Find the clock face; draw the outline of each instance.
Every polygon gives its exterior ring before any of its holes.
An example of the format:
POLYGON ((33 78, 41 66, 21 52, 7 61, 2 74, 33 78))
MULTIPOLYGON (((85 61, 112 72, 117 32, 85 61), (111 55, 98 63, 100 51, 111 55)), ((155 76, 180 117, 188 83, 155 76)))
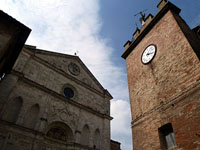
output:
POLYGON ((143 64, 147 64, 151 62, 155 56, 156 52, 156 46, 154 45, 149 45, 143 52, 141 58, 141 60, 143 64))

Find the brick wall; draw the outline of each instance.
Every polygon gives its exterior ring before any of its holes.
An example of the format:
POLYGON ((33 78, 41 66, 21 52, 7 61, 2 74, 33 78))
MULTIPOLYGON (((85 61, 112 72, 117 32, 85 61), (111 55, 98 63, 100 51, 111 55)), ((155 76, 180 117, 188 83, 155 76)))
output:
POLYGON ((191 32, 183 20, 177 15, 170 11, 168 11, 141 41, 129 55, 126 59, 127 67, 128 81, 131 107, 133 124, 132 130, 133 134, 133 150, 139 150, 143 149, 148 150, 152 150, 160 149, 160 142, 158 132, 158 128, 167 123, 172 123, 178 147, 183 150, 198 149, 199 134, 200 126, 198 125, 200 121, 198 117, 200 113, 199 109, 200 105, 199 101, 200 99, 200 91, 198 87, 200 76, 200 65, 198 57, 193 49, 198 42, 192 42, 193 35, 188 32, 191 32), (144 65, 141 62, 141 56, 144 49, 151 44, 155 44, 157 47, 157 52, 155 58, 150 64, 144 65), (191 36, 186 39, 185 35, 191 36))

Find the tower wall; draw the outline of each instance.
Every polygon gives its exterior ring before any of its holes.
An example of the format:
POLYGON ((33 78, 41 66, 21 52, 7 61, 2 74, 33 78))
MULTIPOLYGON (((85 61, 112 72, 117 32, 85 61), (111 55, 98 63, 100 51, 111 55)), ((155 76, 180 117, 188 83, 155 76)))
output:
POLYGON ((199 143, 199 138, 200 126, 198 125, 200 121, 198 117, 200 114, 200 86, 199 82, 200 76, 200 63, 197 54, 198 52, 196 48, 198 43, 193 33, 177 13, 169 9, 165 14, 151 29, 142 39, 129 54, 126 58, 129 91, 132 115, 133 150, 139 150, 143 149, 148 150, 159 150, 161 147, 158 129, 162 126, 168 123, 172 124, 178 149, 188 150, 189 149, 198 149, 199 143), (157 48, 157 52, 152 62, 146 65, 141 62, 141 56, 145 48, 151 44, 155 44, 157 48))

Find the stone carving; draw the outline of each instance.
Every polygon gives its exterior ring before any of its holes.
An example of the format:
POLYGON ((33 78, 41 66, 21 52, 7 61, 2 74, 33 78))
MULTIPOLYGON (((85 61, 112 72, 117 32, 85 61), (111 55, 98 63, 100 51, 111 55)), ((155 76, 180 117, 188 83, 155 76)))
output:
POLYGON ((59 128, 52 128, 48 131, 47 136, 58 140, 65 141, 66 141, 67 137, 66 133, 61 129, 59 128))
POLYGON ((82 81, 91 87, 93 87, 92 84, 92 82, 86 78, 83 78, 82 81))
POLYGON ((59 104, 61 103, 55 103, 55 101, 52 105, 52 110, 53 116, 60 119, 61 121, 70 123, 71 124, 75 126, 77 122, 77 118, 78 118, 76 114, 71 112, 68 107, 66 102, 64 105, 59 104))
POLYGON ((77 64, 76 66, 76 64, 71 62, 68 66, 68 69, 70 73, 76 76, 78 76, 80 73, 80 68, 79 68, 77 64))

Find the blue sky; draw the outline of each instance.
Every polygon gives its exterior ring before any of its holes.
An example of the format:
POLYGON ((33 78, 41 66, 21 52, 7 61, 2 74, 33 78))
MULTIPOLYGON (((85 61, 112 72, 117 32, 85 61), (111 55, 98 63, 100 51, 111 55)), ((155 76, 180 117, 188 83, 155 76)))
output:
MULTIPOLYGON (((123 68, 123 71, 126 72, 126 67, 125 62, 126 61, 121 58, 120 57, 123 52, 123 46, 127 40, 131 40, 132 35, 135 30, 136 26, 135 23, 137 23, 139 27, 140 26, 139 19, 140 16, 133 16, 137 13, 143 10, 148 9, 145 13, 148 14, 150 13, 154 15, 158 12, 158 8, 156 7, 160 0, 124 0, 126 1, 118 0, 102 0, 100 1, 101 5, 100 14, 103 24, 102 29, 100 34, 103 38, 107 38, 111 39, 110 45, 111 43, 111 45, 114 49, 112 60, 116 65, 118 65, 123 68)), ((180 14, 182 17, 188 24, 191 28, 193 28, 200 24, 200 10, 199 12, 200 5, 200 1, 198 0, 183 0, 185 1, 177 0, 173 0, 169 1, 171 2, 177 6, 182 10, 180 14)), ((122 143, 122 146, 123 144, 122 149, 127 150, 131 148, 126 145, 123 145, 126 143, 122 143)), ((126 138, 122 140, 128 140, 128 138, 126 138)), ((121 99, 125 99, 127 98, 123 98, 121 99)), ((123 142, 125 141, 120 141, 123 142)))
MULTIPOLYGON (((123 46, 126 41, 131 39, 136 27, 135 22, 139 25, 138 16, 134 17, 135 14, 142 10, 148 9, 146 13, 152 13, 154 16, 158 11, 156 6, 160 0, 80 0, 10 0, 0 0, 0 9, 1 9, 21 22, 30 27, 32 31, 27 43, 39 47, 37 48, 69 54, 73 54, 78 51, 79 56, 104 87, 108 89, 114 98, 111 103, 111 114, 114 118, 111 124, 112 139, 121 142, 121 150, 131 150, 132 146, 130 122, 130 111, 127 82, 125 61, 120 57, 123 52, 123 46)), ((180 14, 190 27, 194 27, 200 23, 200 0, 172 0, 170 1, 182 9, 180 14)))
MULTIPOLYGON (((121 55, 123 51, 123 46, 127 40, 131 39, 132 34, 135 30, 135 23, 139 24, 140 26, 139 19, 140 16, 136 16, 136 17, 133 15, 143 10, 148 9, 145 13, 147 13, 145 14, 151 13, 154 15, 158 12, 157 5, 160 1, 161 0, 124 0, 126 1, 118 0, 101 0, 100 2, 101 4, 100 15, 103 22, 102 30, 101 31, 100 36, 112 39, 111 43, 113 48, 116 50, 113 54, 114 58, 113 59, 114 62, 119 64, 120 65, 124 64, 122 60, 121 61, 118 59, 121 55)), ((199 12, 200 5, 200 1, 198 0, 192 0, 194 1, 188 0, 173 0, 169 1, 171 2, 183 10, 181 12, 180 14, 183 18, 189 25, 192 29, 195 25, 200 24, 200 10, 199 12)))

